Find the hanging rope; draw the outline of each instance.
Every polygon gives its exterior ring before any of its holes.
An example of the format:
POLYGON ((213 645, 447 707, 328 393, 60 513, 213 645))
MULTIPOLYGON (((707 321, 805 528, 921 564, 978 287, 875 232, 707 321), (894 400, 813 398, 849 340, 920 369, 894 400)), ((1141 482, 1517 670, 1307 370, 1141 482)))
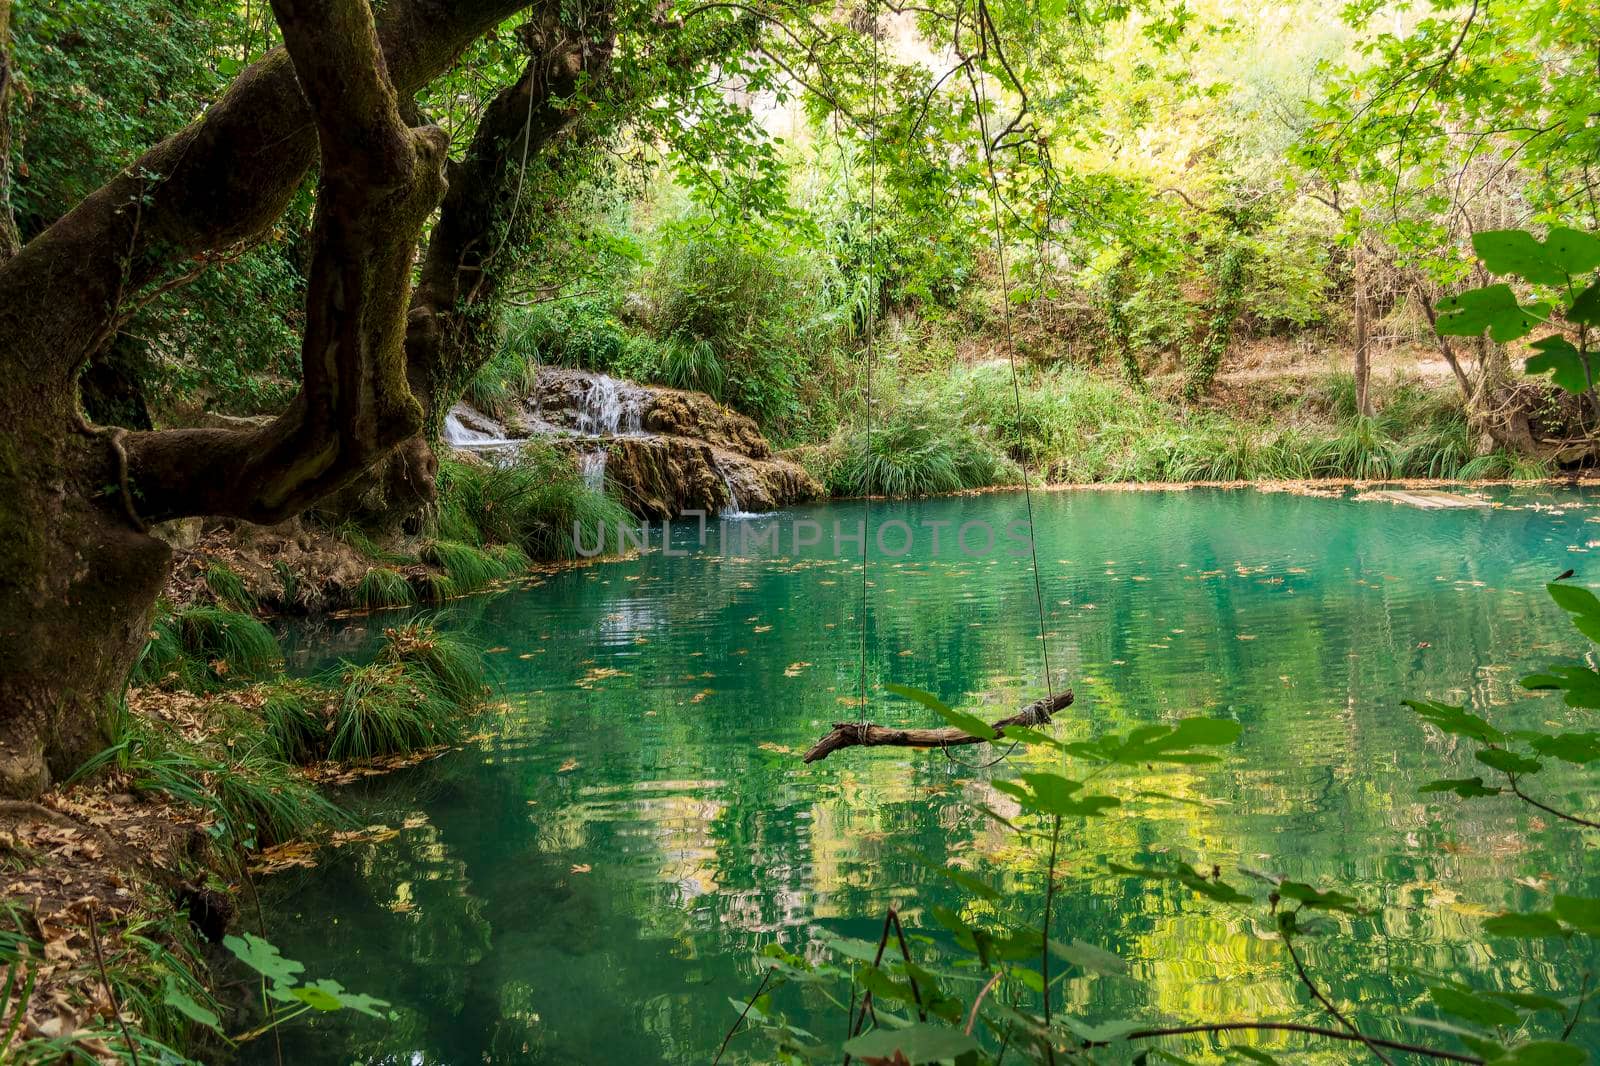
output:
MULTIPOLYGON (((949 749, 985 741, 958 729, 900 729, 874 725, 867 720, 868 688, 867 625, 870 607, 868 534, 872 507, 871 465, 868 461, 862 515, 859 669, 858 704, 862 711, 855 722, 839 722, 803 756, 806 763, 818 761, 843 748, 858 746, 895 746, 941 749, 950 761, 958 762, 949 749)), ((879 48, 876 3, 868 10, 872 40, 869 163, 869 301, 867 314, 865 443, 870 457, 872 438, 872 385, 874 368, 877 296, 877 187, 879 48)), ((978 115, 978 130, 991 197, 997 265, 1001 276, 1003 335, 1011 376, 1015 417, 1022 424, 1021 394, 1010 308, 1010 288, 1005 255, 1000 191, 987 122, 987 100, 981 67, 975 75, 972 62, 962 63, 973 86, 978 115)), ((1005 726, 1045 726, 1056 712, 1071 704, 1074 697, 1069 689, 1057 695, 1050 661, 1029 469, 1025 461, 1021 464, 1029 537, 1030 562, 1043 670, 1048 694, 1012 716, 992 723, 996 741, 1004 737, 1005 726)), ((1009 757, 1019 744, 1015 740, 1000 756, 975 768, 989 767, 1009 757)), ((980 56, 985 54, 984 20, 976 21, 980 56)))
POLYGON ((868 686, 869 545, 872 502, 873 384, 875 356, 877 308, 879 298, 877 209, 879 48, 876 0, 868 8, 868 29, 871 40, 871 91, 869 105, 869 156, 868 275, 866 320, 865 445, 865 477, 862 516, 860 615, 859 636, 859 682, 858 705, 861 728, 867 728, 868 686))

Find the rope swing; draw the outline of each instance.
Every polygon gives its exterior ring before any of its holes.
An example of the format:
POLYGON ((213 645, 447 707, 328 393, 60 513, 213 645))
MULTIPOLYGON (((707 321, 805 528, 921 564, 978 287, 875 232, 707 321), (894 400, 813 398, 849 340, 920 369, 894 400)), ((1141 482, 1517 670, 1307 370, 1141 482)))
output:
MULTIPOLYGON (((865 718, 868 703, 869 535, 872 506, 871 462, 866 464, 867 485, 863 501, 859 644, 859 721, 832 723, 832 729, 805 753, 802 760, 809 765, 845 748, 883 746, 940 749, 954 762, 950 748, 1002 740, 1007 727, 1033 728, 1049 724, 1053 714, 1072 704, 1074 697, 1070 688, 1056 693, 1049 654, 1041 578, 1036 543, 1030 472, 1025 459, 1021 464, 1029 537, 1030 565, 1038 624, 1038 632, 1047 695, 1026 706, 1018 713, 986 725, 975 720, 970 728, 905 729, 876 725, 865 718)), ((954 47, 973 90, 978 120, 978 136, 987 175, 993 219, 995 253, 1002 286, 1003 340, 1008 358, 1017 424, 1022 425, 1021 394, 1010 308, 1010 291, 1005 254, 1000 191, 988 126, 987 101, 981 65, 975 74, 973 58, 960 55, 960 18, 958 13, 954 47)), ((865 443, 870 456, 873 424, 872 395, 878 294, 878 254, 877 201, 879 48, 876 4, 869 9, 869 31, 872 39, 869 162, 869 235, 865 410, 865 443)), ((978 60, 988 56, 988 32, 996 32, 980 0, 974 22, 978 37, 978 60)), ((1014 742, 986 767, 1007 758, 1020 741, 1014 742)), ((1020 114, 999 136, 1015 128, 1022 119, 1020 114)))

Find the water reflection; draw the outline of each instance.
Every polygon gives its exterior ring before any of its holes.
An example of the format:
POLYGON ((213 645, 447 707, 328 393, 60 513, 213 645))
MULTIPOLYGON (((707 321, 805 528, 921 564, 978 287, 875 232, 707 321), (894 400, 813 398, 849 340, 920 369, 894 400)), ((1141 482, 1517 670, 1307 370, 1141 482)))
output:
MULTIPOLYGON (((511 709, 471 748, 345 795, 366 821, 417 825, 391 840, 327 852, 319 868, 274 878, 267 890, 272 938, 311 972, 393 1001, 402 1016, 389 1026, 334 1015, 284 1035, 292 1062, 703 1063, 755 982, 751 954, 773 939, 795 950, 821 934, 871 936, 886 904, 925 927, 928 906, 959 902, 947 885, 905 856, 908 848, 983 874, 1021 908, 1036 906, 1043 858, 976 808, 1007 809, 973 756, 854 750, 807 768, 795 754, 854 708, 859 633, 865 623, 873 689, 891 681, 926 687, 968 707, 1013 708, 1044 691, 1027 559, 945 553, 872 558, 863 620, 859 560, 811 548, 778 558, 725 553, 715 524, 703 549, 692 523, 673 532, 684 557, 661 553, 542 576, 520 591, 456 604, 448 618, 490 648, 511 709)), ((1586 960, 1539 943, 1476 942, 1476 923, 1498 908, 1537 904, 1540 888, 1600 892, 1600 878, 1574 834, 1502 803, 1425 802, 1416 785, 1466 770, 1471 754, 1424 732, 1398 702, 1404 694, 1468 700, 1503 721, 1570 719, 1554 700, 1528 699, 1514 681, 1528 666, 1582 649, 1541 583, 1589 556, 1599 500, 1568 490, 1506 495, 1499 510, 1422 512, 1380 504, 1250 492, 1048 493, 1035 498, 1050 663, 1079 695, 1058 731, 1073 738, 1195 712, 1238 717, 1245 737, 1222 765, 1169 768, 1116 782, 1123 813, 1069 833, 1060 929, 1132 959, 1138 980, 1072 978, 1063 993, 1074 1013, 1313 1017, 1267 928, 1183 894, 1106 876, 1105 862, 1178 856, 1359 888, 1378 913, 1309 948, 1315 970, 1363 1013, 1411 1012, 1432 973, 1466 967, 1508 990, 1575 985, 1586 960)), ((877 506, 880 518, 1004 526, 1025 516, 1021 497, 1002 494, 877 506)), ((375 617, 330 633, 302 634, 303 656, 358 655, 386 621, 375 617)), ((776 519, 785 550, 799 521, 855 523, 860 505, 822 505, 776 519)), ((875 699, 875 721, 929 724, 918 706, 875 699)), ((1584 782, 1574 774, 1546 785, 1581 803, 1584 782)), ((823 1007, 794 996, 792 1012, 823 1007)))

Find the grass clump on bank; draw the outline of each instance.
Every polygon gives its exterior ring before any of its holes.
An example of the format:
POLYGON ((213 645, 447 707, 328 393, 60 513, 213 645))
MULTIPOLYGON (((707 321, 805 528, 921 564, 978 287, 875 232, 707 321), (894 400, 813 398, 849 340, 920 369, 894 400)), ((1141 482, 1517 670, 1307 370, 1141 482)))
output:
POLYGON ((481 705, 487 693, 477 651, 457 638, 442 635, 424 625, 414 624, 388 631, 384 648, 375 660, 367 665, 344 664, 337 677, 338 696, 332 711, 328 756, 334 760, 365 759, 383 755, 398 754, 458 741, 463 734, 464 711, 481 705))
MULTIPOLYGON (((569 458, 547 443, 535 441, 524 447, 517 462, 503 467, 448 459, 441 461, 436 525, 440 542, 500 552, 496 563, 503 569, 515 561, 571 559, 577 556, 575 532, 588 544, 596 543, 604 529, 607 551, 619 550, 619 531, 633 519, 617 500, 588 488, 569 458), (505 549, 517 549, 521 557, 508 556, 505 549)), ((438 556, 454 586, 459 574, 451 572, 448 560, 454 554, 461 578, 482 577, 485 564, 447 546, 438 556)))
POLYGON ((195 604, 176 610, 160 602, 151 621, 151 636, 136 663, 130 681, 136 685, 154 685, 196 692, 214 691, 235 682, 259 680, 271 675, 282 662, 281 650, 270 630, 252 616, 220 606, 195 604))
POLYGON ((1183 407, 1087 371, 1063 368, 1032 372, 1014 392, 1009 367, 988 364, 933 381, 900 385, 919 400, 886 403, 869 450, 862 425, 845 427, 823 446, 801 450, 800 457, 834 496, 864 494, 911 496, 1020 482, 1022 463, 1033 477, 1056 483, 1418 479, 1537 478, 1549 474, 1545 464, 1501 451, 1482 454, 1456 397, 1404 382, 1386 391, 1373 416, 1356 413, 1351 376, 1334 374, 1273 423, 1254 422, 1222 413, 1183 407))

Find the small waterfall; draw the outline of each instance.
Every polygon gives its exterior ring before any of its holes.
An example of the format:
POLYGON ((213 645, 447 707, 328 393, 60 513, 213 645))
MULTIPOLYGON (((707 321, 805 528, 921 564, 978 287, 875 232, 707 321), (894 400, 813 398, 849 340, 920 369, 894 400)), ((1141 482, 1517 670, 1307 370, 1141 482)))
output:
POLYGON ((582 453, 579 458, 579 469, 587 489, 596 492, 603 492, 605 484, 605 473, 608 451, 602 448, 582 453))
POLYGON ((641 431, 641 405, 637 397, 631 396, 625 399, 619 381, 607 375, 599 374, 593 376, 583 395, 576 419, 578 432, 585 435, 604 435, 635 434, 641 431))
POLYGON ((516 439, 506 437, 504 429, 492 420, 469 407, 458 404, 446 414, 441 429, 441 441, 453 448, 483 453, 492 461, 506 461, 514 455, 522 442, 516 439))
POLYGON ((754 517, 754 513, 743 510, 740 504, 734 483, 725 470, 718 466, 718 472, 722 479, 728 499, 727 505, 718 513, 718 517, 724 520, 754 517))

